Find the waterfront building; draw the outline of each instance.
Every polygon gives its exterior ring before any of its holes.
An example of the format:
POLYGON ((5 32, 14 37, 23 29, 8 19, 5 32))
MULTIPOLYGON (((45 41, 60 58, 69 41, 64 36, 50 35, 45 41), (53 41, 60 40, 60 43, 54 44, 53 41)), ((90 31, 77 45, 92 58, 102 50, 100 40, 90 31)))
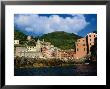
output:
POLYGON ((89 53, 90 55, 90 51, 91 47, 95 44, 95 39, 97 38, 97 34, 95 33, 88 33, 90 34, 86 34, 88 35, 83 38, 78 39, 76 43, 75 42, 76 47, 75 50, 76 48, 75 55, 75 59, 79 59, 84 57, 88 55, 89 53))
POLYGON ((81 38, 77 40, 76 45, 75 58, 76 59, 78 59, 86 56, 87 54, 87 45, 86 38, 81 38))
POLYGON ((88 33, 86 37, 87 43, 88 52, 86 53, 90 53, 90 49, 95 43, 95 39, 97 38, 97 34, 95 33, 89 33, 89 35, 88 33))
POLYGON ((25 52, 27 52, 27 51, 26 47, 16 47, 15 50, 15 58, 17 56, 21 57, 25 56, 25 52))
POLYGON ((60 56, 59 54, 60 59, 65 60, 63 61, 69 60, 73 60, 74 58, 75 53, 74 49, 69 49, 71 50, 60 50, 59 52, 60 56))

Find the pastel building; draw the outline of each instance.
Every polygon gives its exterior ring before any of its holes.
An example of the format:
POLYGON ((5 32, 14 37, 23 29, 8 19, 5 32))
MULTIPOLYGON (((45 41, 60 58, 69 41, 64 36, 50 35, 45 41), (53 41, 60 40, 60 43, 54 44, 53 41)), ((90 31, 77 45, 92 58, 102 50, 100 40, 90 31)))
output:
POLYGON ((97 34, 95 33, 88 33, 90 34, 86 34, 88 35, 83 38, 79 39, 78 39, 75 45, 76 45, 76 51, 75 52, 77 53, 73 54, 76 56, 73 58, 78 59, 85 57, 88 53, 89 55, 91 47, 95 44, 95 39, 97 38, 97 34))
POLYGON ((58 58, 62 60, 74 59, 74 55, 75 53, 74 49, 70 49, 72 50, 62 50, 58 51, 57 59, 58 58))
POLYGON ((86 38, 80 38, 82 39, 78 39, 76 43, 76 48, 75 59, 78 59, 86 56, 87 54, 87 45, 86 38))

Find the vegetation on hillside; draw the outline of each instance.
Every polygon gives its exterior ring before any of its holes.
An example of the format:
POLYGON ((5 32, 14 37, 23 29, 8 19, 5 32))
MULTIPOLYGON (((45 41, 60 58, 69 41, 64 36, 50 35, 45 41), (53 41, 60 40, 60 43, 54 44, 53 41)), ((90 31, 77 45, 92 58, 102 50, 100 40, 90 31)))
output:
POLYGON ((50 44, 52 44, 56 47, 60 48, 64 50, 68 49, 72 49, 76 46, 75 45, 76 40, 80 38, 81 37, 73 33, 67 33, 63 31, 55 31, 57 32, 53 32, 51 33, 45 34, 39 38, 40 40, 45 39, 45 41, 50 42, 52 43, 50 44))
POLYGON ((27 35, 26 35, 22 32, 17 29, 15 29, 14 32, 14 40, 19 40, 20 42, 20 44, 25 44, 26 38, 27 40, 27 35))
POLYGON ((29 45, 34 46, 36 41, 37 41, 37 39, 43 40, 43 39, 47 42, 49 42, 56 47, 60 48, 64 50, 68 49, 72 49, 75 48, 75 41, 80 38, 81 38, 81 37, 73 33, 69 33, 62 31, 58 31, 46 34, 43 35, 38 37, 31 37, 34 39, 30 41, 27 41, 27 35, 22 32, 18 31, 20 30, 15 29, 14 35, 14 39, 19 39, 20 40, 20 44, 27 45, 29 45))

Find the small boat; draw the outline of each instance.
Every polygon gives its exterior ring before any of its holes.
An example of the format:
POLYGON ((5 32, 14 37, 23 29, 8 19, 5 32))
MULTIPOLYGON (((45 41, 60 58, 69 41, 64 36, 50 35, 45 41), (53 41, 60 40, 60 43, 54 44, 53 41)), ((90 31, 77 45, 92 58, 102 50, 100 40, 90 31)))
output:
POLYGON ((85 63, 87 65, 90 63, 85 63))

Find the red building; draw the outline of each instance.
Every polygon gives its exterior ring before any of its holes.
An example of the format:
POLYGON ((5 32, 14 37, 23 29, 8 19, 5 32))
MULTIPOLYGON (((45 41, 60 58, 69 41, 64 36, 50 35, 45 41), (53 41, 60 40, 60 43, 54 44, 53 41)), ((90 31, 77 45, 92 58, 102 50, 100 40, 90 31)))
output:
POLYGON ((75 59, 79 59, 85 57, 89 52, 90 54, 90 49, 95 43, 95 39, 97 36, 97 34, 95 33, 90 33, 88 34, 87 35, 87 36, 83 38, 77 40, 76 45, 75 43, 76 47, 76 50, 74 55, 75 59))
POLYGON ((78 39, 76 43, 76 48, 75 59, 78 59, 86 56, 87 54, 87 45, 86 38, 80 38, 82 39, 78 39))

